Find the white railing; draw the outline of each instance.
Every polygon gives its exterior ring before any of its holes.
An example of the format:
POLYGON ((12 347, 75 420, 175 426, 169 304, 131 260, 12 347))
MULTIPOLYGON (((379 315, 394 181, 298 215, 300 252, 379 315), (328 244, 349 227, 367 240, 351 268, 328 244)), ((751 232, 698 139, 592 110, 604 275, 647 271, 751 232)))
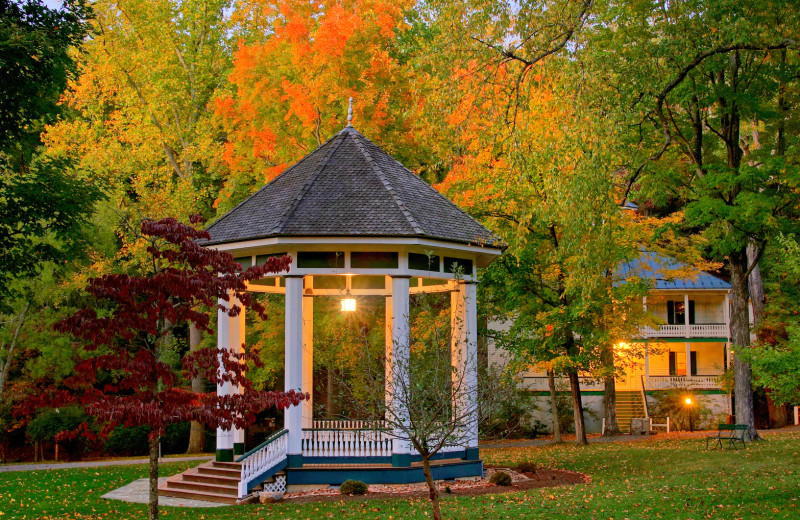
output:
POLYGON ((386 424, 382 421, 356 420, 346 419, 348 420, 314 420, 312 423, 312 429, 327 429, 350 430, 385 429, 386 429, 386 424))
POLYGON ((390 457, 392 453, 392 440, 391 433, 385 429, 350 429, 328 428, 303 429, 302 442, 302 452, 304 457, 390 457))
POLYGON ((711 337, 728 338, 728 328, 726 324, 692 324, 687 327, 686 325, 662 325, 659 327, 651 327, 647 326, 639 328, 642 336, 647 337, 711 337))
POLYGON ((646 386, 647 390, 664 390, 676 388, 697 389, 716 389, 720 387, 719 376, 713 375, 708 376, 650 376, 646 378, 646 386))
POLYGON ((271 436, 262 444, 240 457, 236 462, 241 462, 241 478, 238 486, 239 498, 247 497, 248 491, 247 487, 249 483, 278 464, 287 459, 288 438, 287 431, 284 429, 271 436))

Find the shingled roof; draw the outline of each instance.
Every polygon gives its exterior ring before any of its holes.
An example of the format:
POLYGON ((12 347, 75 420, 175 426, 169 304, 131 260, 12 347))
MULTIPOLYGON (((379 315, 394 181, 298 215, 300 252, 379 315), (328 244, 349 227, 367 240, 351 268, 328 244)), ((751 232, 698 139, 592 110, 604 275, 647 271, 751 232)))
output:
POLYGON ((642 251, 639 257, 620 266, 617 273, 620 278, 635 277, 653 281, 653 288, 659 290, 673 290, 677 289, 692 290, 712 289, 717 290, 730 290, 731 284, 711 274, 699 270, 675 259, 650 251, 642 251), (673 273, 691 273, 688 277, 677 278, 673 273))
POLYGON ((222 217, 208 228, 211 238, 205 245, 236 242, 273 237, 419 237, 459 243, 503 247, 502 242, 486 228, 353 128, 348 126, 222 217))

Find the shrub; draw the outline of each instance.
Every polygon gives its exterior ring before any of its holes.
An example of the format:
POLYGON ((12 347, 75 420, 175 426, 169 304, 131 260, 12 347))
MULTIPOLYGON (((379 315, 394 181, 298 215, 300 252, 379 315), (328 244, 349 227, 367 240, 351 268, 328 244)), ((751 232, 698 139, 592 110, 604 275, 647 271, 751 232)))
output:
POLYGON ((51 409, 46 409, 40 412, 38 416, 27 425, 26 431, 33 441, 39 442, 53 440, 58 433, 65 431, 72 431, 79 427, 79 425, 85 422, 90 422, 91 418, 86 414, 82 408, 75 406, 66 406, 66 407, 51 409))
POLYGON ((167 425, 164 435, 161 440, 162 444, 162 454, 171 454, 184 453, 188 446, 191 426, 191 422, 182 422, 167 425))
POLYGON ((531 461, 525 461, 518 464, 516 468, 518 472, 525 473, 536 473, 537 467, 535 463, 531 461))
POLYGON ((109 436, 104 445, 103 452, 119 455, 146 455, 149 451, 148 435, 150 431, 150 427, 144 426, 131 427, 117 426, 109 436))
POLYGON ((342 483, 339 489, 340 494, 347 495, 363 495, 367 493, 368 488, 367 484, 361 481, 355 480, 347 480, 342 483))
POLYGON ((513 483, 511 477, 508 473, 501 471, 496 472, 490 477, 489 482, 494 485, 505 486, 509 486, 513 483))

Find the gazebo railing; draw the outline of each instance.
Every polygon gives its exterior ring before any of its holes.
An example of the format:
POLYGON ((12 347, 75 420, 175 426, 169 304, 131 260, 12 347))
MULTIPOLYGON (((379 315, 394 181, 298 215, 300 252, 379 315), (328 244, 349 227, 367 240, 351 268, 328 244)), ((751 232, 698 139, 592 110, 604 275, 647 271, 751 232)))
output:
POLYGON ((392 439, 391 434, 387 429, 325 428, 314 428, 310 429, 303 429, 302 442, 303 457, 391 457, 392 451, 392 439))
POLYGON ((312 429, 327 429, 350 430, 384 429, 388 429, 384 421, 358 420, 344 419, 346 420, 315 420, 311 423, 313 424, 312 429))

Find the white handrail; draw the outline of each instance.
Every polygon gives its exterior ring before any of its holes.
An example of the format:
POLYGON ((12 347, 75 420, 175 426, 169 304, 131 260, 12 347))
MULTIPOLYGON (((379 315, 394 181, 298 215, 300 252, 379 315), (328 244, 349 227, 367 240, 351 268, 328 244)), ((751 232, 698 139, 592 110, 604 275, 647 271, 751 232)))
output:
POLYGON ((245 497, 248 492, 247 485, 260 475, 274 467, 278 464, 287 459, 288 439, 287 430, 284 429, 269 438, 263 443, 243 456, 238 460, 241 464, 241 478, 238 486, 239 498, 245 497))
POLYGON ((392 453, 392 442, 391 433, 385 429, 349 429, 315 428, 313 429, 304 429, 302 437, 302 452, 304 457, 390 457, 392 453))

